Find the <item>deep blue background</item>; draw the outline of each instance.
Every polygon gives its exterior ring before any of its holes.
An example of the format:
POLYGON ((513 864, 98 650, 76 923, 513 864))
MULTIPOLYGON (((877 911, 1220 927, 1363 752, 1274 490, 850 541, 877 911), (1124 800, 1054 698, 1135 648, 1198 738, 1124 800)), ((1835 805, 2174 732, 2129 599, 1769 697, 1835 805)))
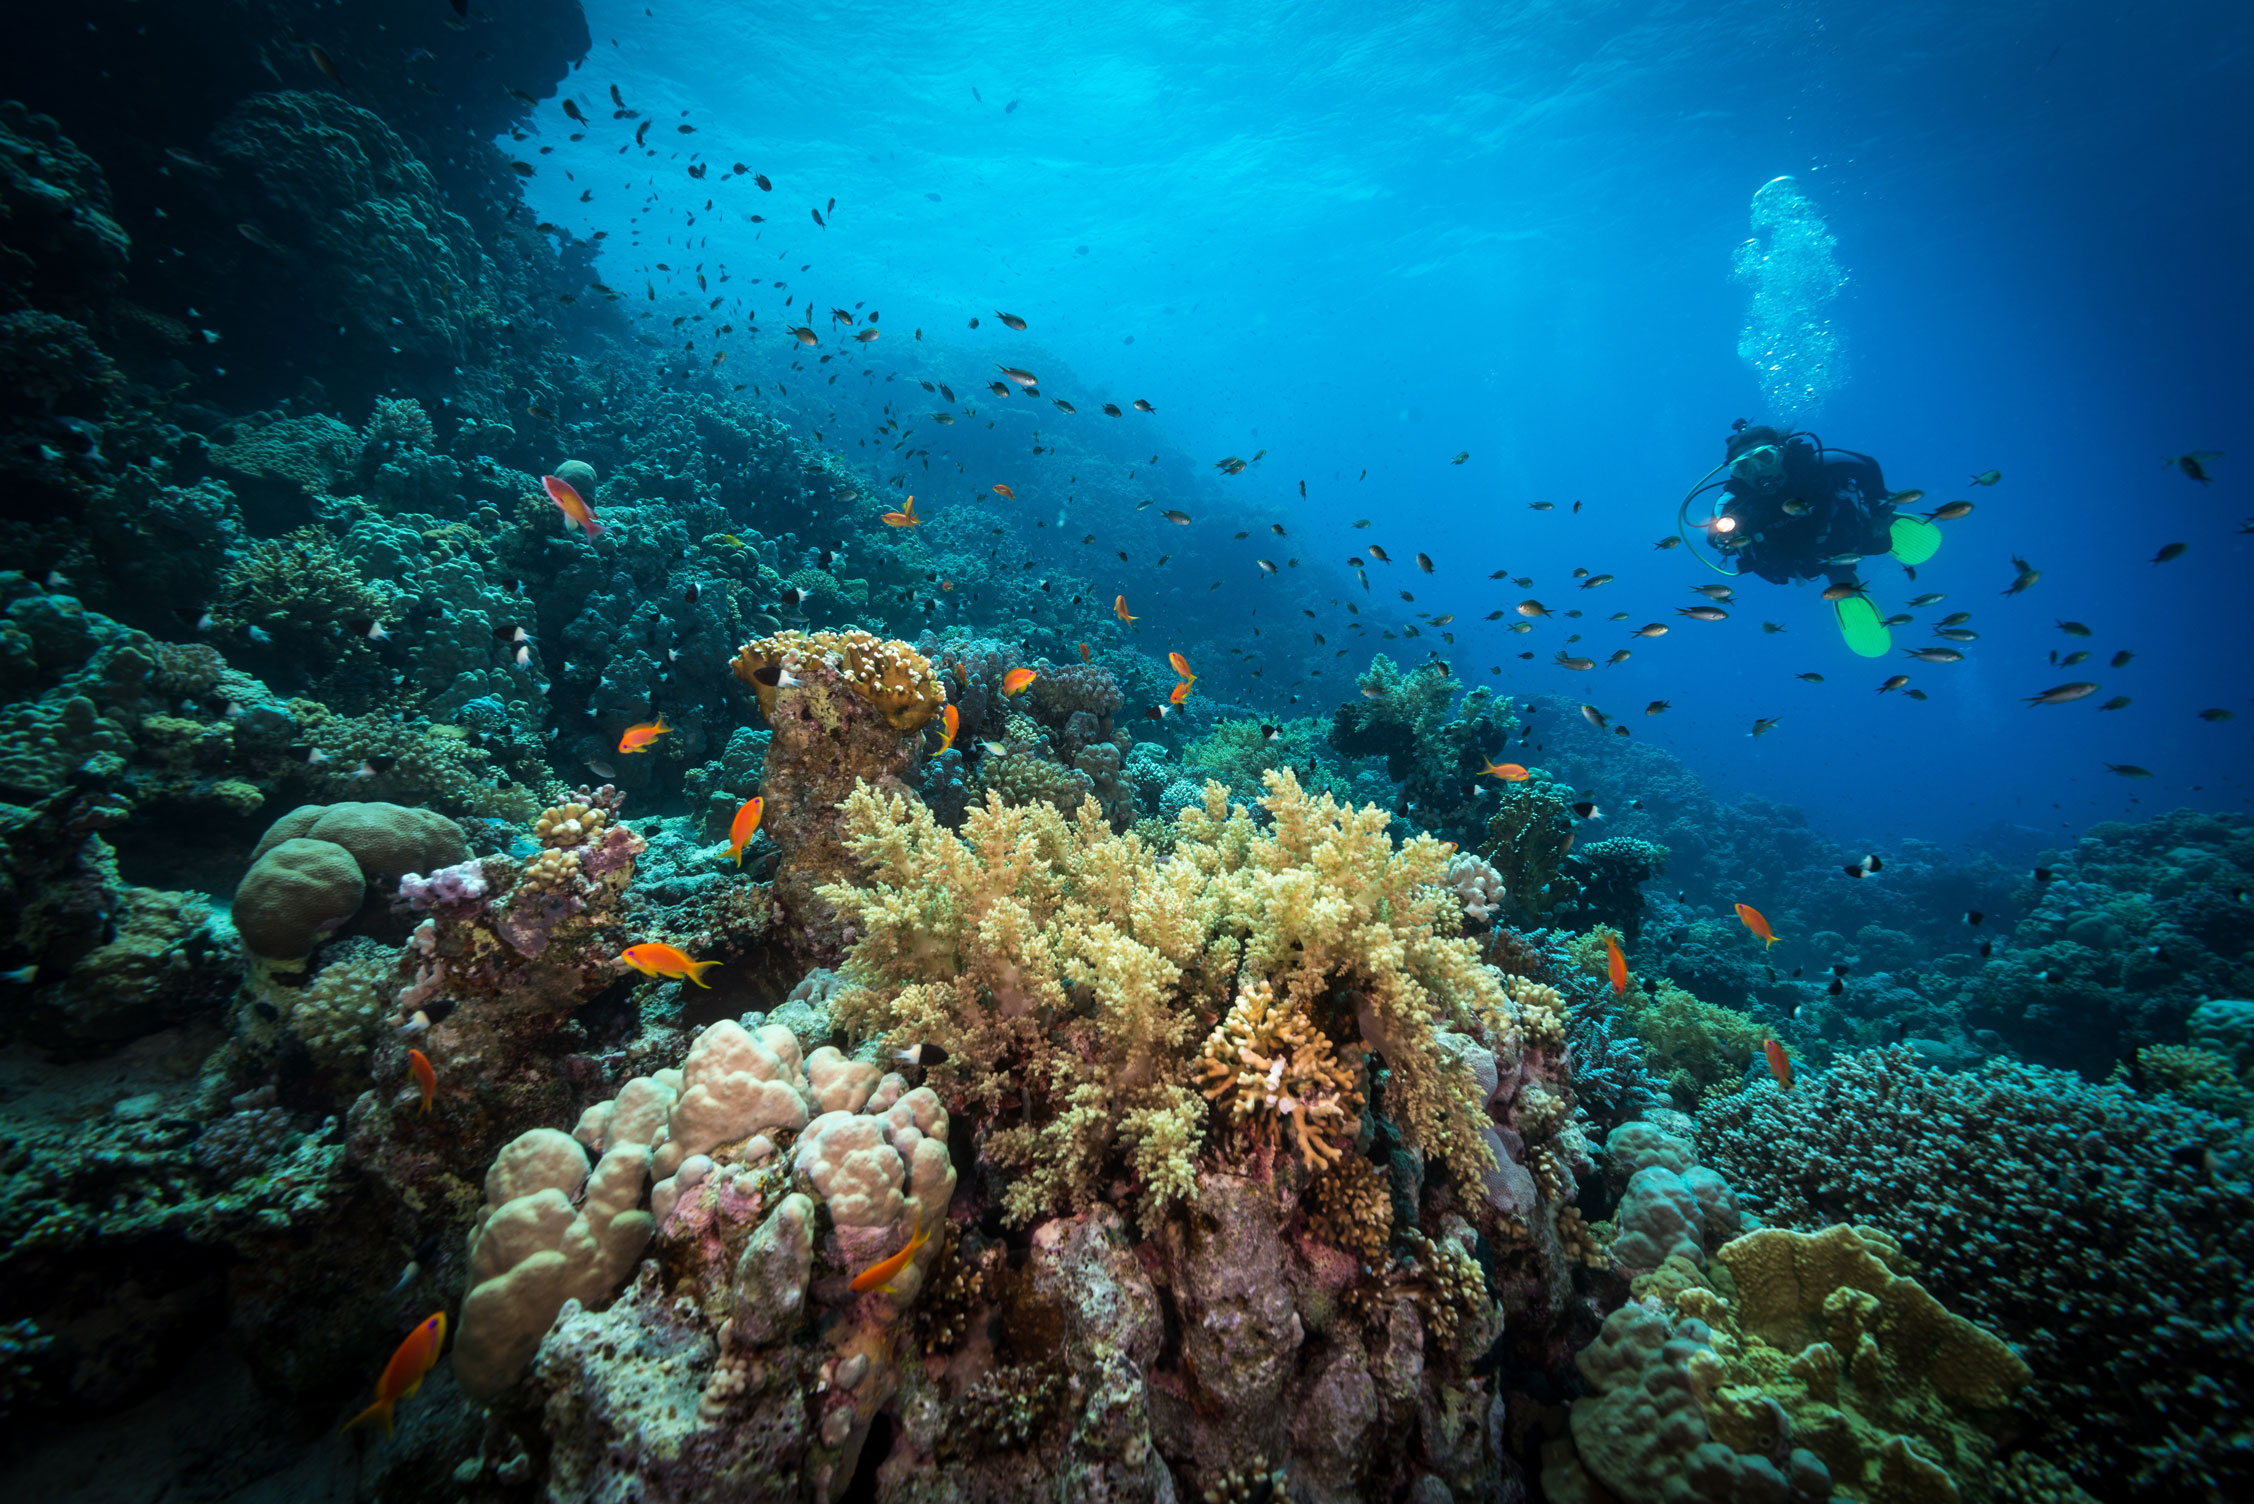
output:
MULTIPOLYGON (((798 379, 792 413, 836 442, 874 425, 847 383, 809 394, 781 330, 816 306, 877 306, 887 335, 853 364, 943 376, 982 418, 918 433, 937 457, 973 444, 996 411, 1022 436, 1037 408, 972 391, 1000 361, 1030 367, 1082 414, 1038 416, 1120 456, 1178 449, 1203 472, 1121 482, 1200 514, 1184 548, 1225 562, 1197 575, 1090 570, 1209 663, 1250 625, 1360 594, 1338 562, 1367 541, 1440 561, 1432 579, 1372 570, 1379 603, 1409 583, 1421 609, 1461 617, 1453 660, 1468 680, 1594 701, 1683 756, 1711 783, 1802 803, 1841 839, 1910 833, 1944 841, 2001 818, 2057 831, 2174 803, 2241 809, 2248 799, 2250 537, 2254 435, 2248 435, 2254 8, 2241 5, 1429 5, 1398 15, 1360 4, 1184 6, 594 3, 595 53, 567 88, 595 120, 582 143, 550 100, 532 201, 542 217, 583 233, 608 229, 603 275, 666 320, 705 301, 651 265, 727 267, 760 332, 731 343, 734 380, 798 379), (1848 344, 1848 378, 1813 421, 1829 441, 1876 453, 1893 485, 1979 502, 1914 587, 1878 567, 1881 607, 1936 589, 1983 634, 1964 665, 1873 664, 1846 655, 1813 593, 1747 584, 1729 621, 1630 644, 1626 628, 1671 614, 1708 575, 1680 551, 1652 550, 1733 418, 1767 416, 1736 346, 1747 290, 1728 276, 1755 188, 1787 172, 1826 215, 1849 282, 1829 312, 1848 344), (1591 614, 1517 638, 1468 622, 1528 594, 1591 614), (1632 645, 1631 663, 1575 675, 1549 662, 1576 626, 1591 657, 1632 645), (609 83, 649 118, 655 157, 617 151, 638 122, 610 120, 609 83), (2018 697, 2085 676, 2103 692, 2075 706, 2029 709, 2018 697), (2192 448, 2229 451, 2204 489, 2160 462, 2192 448), (1094 405, 1138 396, 1160 409, 1107 430, 1094 405), (2016 551, 2045 572, 2031 593, 2002 600, 2016 551), (1267 448, 1259 467, 1222 481, 1204 463, 1267 448), (1288 550, 1306 566, 1268 581, 1251 559, 1288 550), (1872 692, 1906 668, 1929 702, 1872 692), (1574 589, 1573 566, 1619 576, 1600 592, 1574 589), (1498 564, 1537 580, 1527 592, 1486 580, 1498 564), (739 160, 777 185, 765 195, 727 169, 739 160), (2124 782, 2104 762, 2141 763, 2156 780, 2124 782), (2078 646, 2094 652, 2080 670, 2045 662, 2078 646), (2096 629, 2086 644, 2055 631, 2061 617, 2096 629), (2173 564, 2145 562, 2170 540, 2191 545, 2173 564)), ((1031 460, 1009 472, 1028 517, 1054 515, 1069 487, 1031 460)), ((1070 518, 1134 538, 1138 555, 1166 546, 1148 515, 1070 518)), ((1348 688, 1335 667, 1297 707, 1318 712, 1348 688)), ((1385 644, 1405 662, 1438 642, 1385 644)))

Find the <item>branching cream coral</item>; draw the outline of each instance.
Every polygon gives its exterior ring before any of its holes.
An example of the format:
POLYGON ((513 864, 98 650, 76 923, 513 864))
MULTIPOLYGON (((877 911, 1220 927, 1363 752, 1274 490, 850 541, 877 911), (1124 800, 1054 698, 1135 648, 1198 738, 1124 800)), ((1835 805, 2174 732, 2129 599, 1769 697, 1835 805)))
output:
POLYGON ((778 684, 767 682, 760 670, 778 667, 787 673, 806 659, 827 663, 861 696, 878 709, 895 731, 908 732, 920 728, 938 713, 947 696, 929 661, 905 642, 877 638, 863 630, 804 632, 786 631, 742 645, 732 665, 736 675, 753 688, 768 719, 774 719, 778 684))
POLYGON ((1484 1274, 1475 1257, 1454 1239, 1431 1240, 1412 1228, 1403 1234, 1415 1258, 1406 1288, 1417 1301, 1429 1331, 1443 1348, 1450 1346, 1467 1321, 1475 1323, 1489 1301, 1484 1274))
POLYGON ((609 821, 609 811, 603 806, 569 801, 543 811, 535 825, 534 836, 544 848, 557 849, 577 846, 593 839, 609 821))
POLYGON ((1472 942, 1459 938, 1460 906, 1444 879, 1448 850, 1429 836, 1393 845, 1386 812, 1309 798, 1289 772, 1267 774, 1266 828, 1209 783, 1205 807, 1181 812, 1174 851, 1160 861, 1136 835, 1115 836, 1092 800, 1071 821, 1046 806, 973 808, 957 837, 914 801, 861 788, 845 804, 848 841, 870 880, 821 889, 859 933, 835 1009, 843 1026, 902 1045, 936 1043, 949 1053, 934 1082, 987 1121, 985 1152, 1016 1175, 1005 1208, 1018 1221, 1098 1200, 1115 1162, 1138 1180, 1145 1217, 1191 1191, 1205 1105, 1194 1086, 1195 1040, 1242 990, 1264 985, 1275 1007, 1307 1017, 1326 1032, 1356 1031, 1385 1062, 1383 1109, 1413 1146, 1470 1178, 1489 1168, 1479 1082, 1469 1066, 1434 1037, 1439 1028, 1515 1039, 1514 1010, 1472 942))
POLYGON ((1336 1165, 1344 1151, 1336 1140, 1353 1135, 1362 1105, 1354 1067, 1340 1061, 1331 1042, 1302 1011, 1276 1005, 1270 983, 1264 979, 1240 990, 1236 1004, 1206 1042, 1197 1067, 1205 1097, 1218 1103, 1231 1123, 1275 1146, 1284 1122, 1290 1122, 1298 1152, 1312 1170, 1336 1165))
POLYGON ((1392 1200, 1385 1177, 1366 1157, 1351 1153, 1326 1173, 1314 1177, 1308 1192, 1310 1229, 1319 1237, 1359 1257, 1365 1264, 1380 1263, 1393 1228, 1392 1200))

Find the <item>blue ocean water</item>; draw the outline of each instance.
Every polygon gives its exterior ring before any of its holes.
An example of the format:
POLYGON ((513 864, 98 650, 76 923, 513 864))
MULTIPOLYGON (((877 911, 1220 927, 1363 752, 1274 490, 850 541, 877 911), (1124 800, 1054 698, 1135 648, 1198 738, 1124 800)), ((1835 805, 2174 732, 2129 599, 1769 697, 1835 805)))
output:
MULTIPOLYGON (((608 236, 599 265, 618 287, 684 293, 653 262, 725 263, 765 329, 840 305, 878 308, 886 335, 859 364, 937 374, 975 392, 1002 362, 1033 370, 1082 412, 990 399, 993 438, 956 427, 932 452, 974 457, 962 495, 1000 478, 1062 539, 1092 528, 1136 563, 1092 574, 1175 640, 1215 657, 1268 621, 1258 651, 1311 667, 1329 656, 1305 641, 1349 599, 1397 617, 1455 612, 1457 642, 1437 646, 1469 681, 1594 703, 1680 755, 1717 787, 1800 804, 1841 838, 1954 838, 2001 820, 2057 834, 2154 807, 2244 808, 2249 722, 2202 723, 2200 710, 2248 711, 2249 640, 2227 609, 2245 572, 2247 378, 2250 124, 2242 86, 2254 24, 2242 7, 1784 5, 1017 7, 1001 14, 875 4, 754 8, 592 4, 593 51, 564 91, 598 106, 610 83, 655 123, 656 155, 617 153, 629 124, 599 123, 573 144, 560 113, 539 111, 545 171, 526 186, 543 220, 608 236), (1727 621, 1629 641, 1715 578, 1680 551, 1653 551, 1736 418, 1784 418, 1880 460, 1890 485, 1978 503, 1912 585, 1890 564, 1871 572, 1882 611, 1924 590, 1945 594, 1896 645, 1929 646, 1924 622, 1968 610, 1979 639, 1956 666, 1864 662, 1845 654, 1815 590, 1745 583, 1727 621), (1844 356, 1822 401, 1797 415, 1771 411, 1738 347, 1750 290, 1730 275, 1757 188, 1790 174, 1829 230, 1843 282, 1821 313, 1844 356), (1064 500, 1076 487, 1023 448, 1064 431, 1117 464, 1163 446, 1190 462, 1122 486, 1203 516, 1187 535, 1064 500), (1530 593, 1487 578, 1499 566, 1581 622, 1546 621, 1522 640, 1479 618, 1530 593), (1398 561, 1362 595, 1343 561, 1374 540, 1398 561), (776 187, 687 178, 691 161, 748 165, 776 187), (2030 708, 2021 698, 2085 677, 2101 692, 2069 706, 2030 708), (2197 449, 2227 453, 2203 487, 2161 462, 2197 449), (1575 655, 1635 657, 1582 675, 1551 666, 1575 628, 1575 655), (1158 409, 1109 428, 1094 406, 1137 397, 1158 409), (2038 586, 2005 600, 2018 554, 2043 572, 2038 586), (1275 620, 1312 605, 1323 619, 1294 639, 1275 620), (1903 668, 1930 700, 1874 692, 1903 668), (1264 579, 1255 558, 1298 556, 1298 575, 1264 579), (1208 464, 1262 450, 1258 466, 1223 479, 1208 464), (1290 529, 1231 544, 1248 517, 1290 529), (1617 576, 1584 594, 1571 569, 1617 576)), ((797 407, 811 427, 873 426, 884 389, 842 382, 797 407)), ((777 339, 735 346, 731 374, 781 370, 777 339)))

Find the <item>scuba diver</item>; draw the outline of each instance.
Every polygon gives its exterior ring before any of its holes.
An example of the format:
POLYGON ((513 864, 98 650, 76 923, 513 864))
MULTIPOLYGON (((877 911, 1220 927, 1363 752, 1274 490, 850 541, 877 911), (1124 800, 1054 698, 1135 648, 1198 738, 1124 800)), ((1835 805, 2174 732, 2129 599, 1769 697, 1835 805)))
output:
POLYGON ((1823 576, 1828 582, 1825 592, 1847 646, 1861 656, 1878 657, 1889 651, 1890 633, 1867 596, 1856 567, 1868 556, 1890 555, 1911 574, 1937 551, 1942 535, 1930 521, 1898 515, 1876 459, 1858 452, 1826 447, 1814 433, 1787 432, 1739 419, 1727 439, 1725 459, 1690 491, 1678 513, 1679 527, 1687 540, 1689 504, 1713 484, 1721 487, 1709 519, 1698 525, 1717 552, 1735 562, 1735 571, 1709 564, 1724 574, 1752 574, 1779 585, 1823 576))

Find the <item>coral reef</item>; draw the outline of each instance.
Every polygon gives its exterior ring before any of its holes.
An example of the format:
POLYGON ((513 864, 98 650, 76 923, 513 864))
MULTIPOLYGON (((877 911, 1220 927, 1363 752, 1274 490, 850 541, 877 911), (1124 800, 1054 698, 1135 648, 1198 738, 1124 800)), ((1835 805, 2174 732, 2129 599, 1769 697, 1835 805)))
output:
POLYGON ((1811 1235, 1767 1228, 1721 1246, 1715 1279, 1675 1286, 1662 1308, 1656 1300, 1621 1307, 1577 1362, 1596 1393, 1571 1406, 1571 1449, 1552 1449, 1542 1479, 1552 1498, 1593 1498, 1596 1484, 1626 1504, 1675 1498, 1682 1479, 1694 1479, 1705 1498, 1831 1497, 1981 1499, 2010 1497, 1996 1485, 2012 1394, 2027 1380, 2027 1366, 1997 1337, 1945 1309, 1919 1283, 1890 1270, 1893 1244, 1842 1225, 1811 1235))
MULTIPOLYGON (((1355 757, 1383 756, 1389 777, 1401 786, 1401 810, 1410 820, 1468 846, 1489 817, 1483 805, 1487 791, 1478 776, 1491 758, 1499 756, 1522 728, 1509 699, 1498 700, 1486 687, 1465 690, 1445 663, 1429 663, 1405 674, 1382 652, 1356 681, 1363 694, 1335 709, 1329 741, 1337 751, 1355 757)), ((1498 860, 1513 894, 1522 891, 1516 872, 1498 860)), ((1534 903, 1539 883, 1524 889, 1525 903, 1534 903)))
POLYGON ((2254 1208, 2237 1127, 2164 1097, 2145 1098, 2123 1084, 2093 1086, 2067 1074, 2001 1061, 1972 1076, 1930 1069, 1912 1050, 1898 1048, 1848 1057, 1789 1094, 1759 1089, 1706 1101, 1698 1121, 1701 1153, 1775 1225, 1809 1229, 1843 1219, 1884 1234, 1963 1313, 2016 1344, 2035 1375, 2023 1398, 2045 1452, 2100 1498, 2133 1490, 2237 1492, 2254 1476, 2230 1438, 2238 1395, 2254 1380, 2237 1334, 2238 1301, 2206 1271, 2254 1258, 2254 1208))
POLYGON ((847 962, 855 986, 837 1002, 840 1021, 900 1046, 939 1044, 951 1057, 934 1075, 949 1094, 991 1113, 1007 1099, 1025 1103, 1027 1124, 988 1132, 981 1151, 1014 1174, 1004 1200, 1015 1220, 1092 1204, 1115 1165, 1132 1175, 1146 1219, 1194 1187, 1190 1163, 1204 1137, 1204 1103, 1191 1088, 1193 1021, 1199 1010, 1218 1020, 1233 991, 1265 983, 1292 1008, 1385 1057, 1385 1108, 1416 1148, 1474 1176, 1493 1163, 1475 1074, 1441 1049, 1430 1030, 1449 1025, 1515 1046, 1518 1014, 1469 941, 1447 938, 1457 912, 1440 843, 1419 837, 1395 849, 1383 813, 1308 798, 1289 773, 1269 774, 1265 831, 1210 784, 1205 807, 1183 812, 1173 853, 1154 863, 1136 836, 1115 837, 1092 801, 1071 825, 1047 806, 973 809, 959 838, 902 798, 858 789, 845 809, 853 849, 872 871, 872 885, 825 888, 861 934, 847 962))
POLYGON ((1974 978, 1964 1013, 1968 1026, 1992 1030, 2025 1059, 2099 1076, 2146 1045, 2181 1043, 2189 1015, 2207 998, 2254 995, 2254 908, 2240 898, 2254 880, 2254 819, 2178 811, 2135 826, 2109 822, 2093 826, 2069 851, 2045 854, 2051 882, 2025 884, 2020 895, 2025 911, 2009 942, 1974 978))
POLYGON ((235 894, 231 917, 248 950, 274 960, 298 960, 308 955, 318 941, 357 915, 365 899, 368 883, 458 863, 469 854, 458 826, 441 815, 381 802, 302 806, 272 823, 251 854, 251 864, 235 894))
POLYGON ((360 339, 415 359, 451 362, 467 359, 500 323, 486 290, 496 275, 468 222, 448 208, 428 169, 380 117, 332 93, 281 92, 245 98, 212 132, 213 160, 238 187, 240 216, 259 232, 249 251, 267 250, 262 270, 281 257, 298 270, 292 277, 261 276, 269 294, 287 288, 287 300, 273 316, 347 328, 360 339))
POLYGON ((928 661, 904 643, 882 641, 864 633, 791 633, 746 644, 733 660, 733 670, 755 693, 774 733, 765 751, 762 781, 763 827, 782 855, 775 876, 775 896, 787 916, 791 947, 808 965, 835 962, 849 941, 823 887, 854 875, 841 809, 860 784, 905 793, 916 733, 938 711, 945 697, 928 661), (775 683, 767 683, 761 671, 772 670, 775 683))

